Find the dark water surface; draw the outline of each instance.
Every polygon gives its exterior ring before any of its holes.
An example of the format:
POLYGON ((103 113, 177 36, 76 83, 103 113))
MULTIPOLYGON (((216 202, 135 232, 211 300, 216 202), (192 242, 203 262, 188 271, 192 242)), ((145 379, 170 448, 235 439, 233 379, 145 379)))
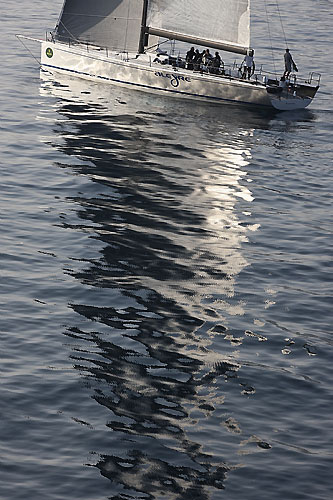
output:
MULTIPOLYGON (((316 101, 303 113, 268 115, 229 106, 218 108, 174 101, 68 78, 54 80, 47 74, 40 75, 34 60, 14 37, 15 32, 40 33, 53 26, 62 2, 23 1, 19 6, 12 0, 2 7, 0 108, 1 228, 1 353, 0 500, 66 500, 147 499, 194 500, 330 500, 332 496, 332 149, 332 59, 326 47, 331 36, 332 2, 308 0, 294 7, 298 25, 287 15, 285 28, 299 66, 315 65, 323 74, 323 85, 316 101)), ((267 40, 260 31, 257 39, 258 53, 265 55, 267 40)), ((254 14, 261 31, 262 1, 254 14)))

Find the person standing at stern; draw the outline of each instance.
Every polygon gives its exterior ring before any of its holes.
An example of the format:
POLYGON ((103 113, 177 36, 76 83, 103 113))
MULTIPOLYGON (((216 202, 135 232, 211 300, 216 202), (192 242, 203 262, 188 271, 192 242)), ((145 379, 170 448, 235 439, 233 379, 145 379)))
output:
POLYGON ((297 66, 296 65, 292 57, 288 48, 287 47, 284 55, 285 69, 283 76, 286 78, 289 78, 289 76, 292 70, 298 72, 297 66))

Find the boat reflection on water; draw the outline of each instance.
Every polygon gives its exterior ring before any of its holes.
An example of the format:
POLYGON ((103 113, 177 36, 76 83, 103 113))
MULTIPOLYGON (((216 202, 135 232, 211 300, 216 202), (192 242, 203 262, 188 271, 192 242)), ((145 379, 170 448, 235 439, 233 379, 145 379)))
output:
POLYGON ((234 294, 237 276, 248 264, 241 251, 250 231, 259 230, 250 220, 251 190, 246 168, 250 160, 254 128, 267 126, 267 118, 228 106, 225 118, 221 118, 221 109, 194 106, 186 103, 184 109, 160 98, 68 79, 49 82, 45 74, 41 94, 52 98, 59 119, 54 122, 50 142, 72 160, 62 165, 69 173, 83 176, 89 184, 86 192, 74 193, 66 199, 72 201, 78 218, 61 223, 71 232, 85 233, 90 240, 99 243, 99 251, 89 258, 77 248, 71 269, 64 271, 76 278, 82 290, 82 301, 67 300, 78 315, 78 322, 69 326, 65 333, 76 342, 71 355, 74 365, 89 385, 93 399, 108 411, 108 419, 100 422, 109 451, 102 450, 97 439, 94 451, 100 458, 90 464, 112 481, 112 498, 211 498, 224 487, 227 472, 240 465, 238 451, 242 429, 237 417, 237 406, 241 404, 246 382, 239 380, 241 365, 237 350, 242 340, 232 319, 242 314, 243 306, 234 294))

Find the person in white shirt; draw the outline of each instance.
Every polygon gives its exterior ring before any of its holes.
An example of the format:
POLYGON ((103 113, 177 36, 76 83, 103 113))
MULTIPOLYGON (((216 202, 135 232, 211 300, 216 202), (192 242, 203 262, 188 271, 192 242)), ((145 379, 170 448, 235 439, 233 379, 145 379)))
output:
POLYGON ((253 74, 255 70, 254 56, 254 52, 253 50, 249 50, 247 54, 245 56, 243 63, 243 69, 242 78, 245 79, 250 79, 253 74))

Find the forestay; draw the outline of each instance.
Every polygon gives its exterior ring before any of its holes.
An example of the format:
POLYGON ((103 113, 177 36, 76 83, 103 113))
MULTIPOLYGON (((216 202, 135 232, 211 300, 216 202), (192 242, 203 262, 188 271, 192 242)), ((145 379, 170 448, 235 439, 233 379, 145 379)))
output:
POLYGON ((141 28, 143 5, 143 0, 66 0, 64 4, 62 12, 57 25, 55 35, 58 40, 73 42, 83 42, 111 49, 118 50, 137 51, 139 43, 141 28))
POLYGON ((176 39, 242 53, 250 47, 250 0, 148 0, 147 31, 152 34, 176 39))

